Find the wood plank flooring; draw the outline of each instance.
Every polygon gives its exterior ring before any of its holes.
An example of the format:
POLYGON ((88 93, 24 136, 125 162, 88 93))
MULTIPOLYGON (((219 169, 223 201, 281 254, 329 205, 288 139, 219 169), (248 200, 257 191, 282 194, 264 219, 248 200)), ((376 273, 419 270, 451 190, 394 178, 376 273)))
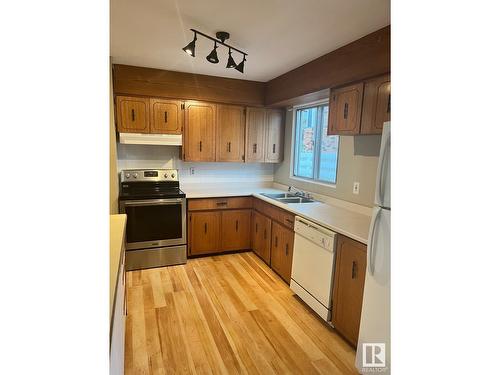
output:
POLYGON ((298 299, 285 283, 264 263, 252 252, 191 259, 184 265, 127 272, 127 294, 128 312, 126 324, 126 345, 125 362, 126 374, 286 374, 357 374, 354 366, 355 352, 349 345, 298 299))

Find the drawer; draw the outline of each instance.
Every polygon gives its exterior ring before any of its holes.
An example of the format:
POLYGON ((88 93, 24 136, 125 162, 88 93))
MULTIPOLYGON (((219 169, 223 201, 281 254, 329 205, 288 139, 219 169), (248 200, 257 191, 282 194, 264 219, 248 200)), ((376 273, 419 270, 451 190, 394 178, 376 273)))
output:
POLYGON ((273 220, 281 224, 282 224, 288 228, 293 229, 294 225, 295 215, 289 212, 275 206, 259 199, 254 197, 254 209, 265 215, 269 217, 273 220))
POLYGON ((239 209, 252 208, 252 197, 227 197, 225 198, 211 198, 189 199, 188 202, 188 210, 191 211, 208 210, 231 209, 239 209))

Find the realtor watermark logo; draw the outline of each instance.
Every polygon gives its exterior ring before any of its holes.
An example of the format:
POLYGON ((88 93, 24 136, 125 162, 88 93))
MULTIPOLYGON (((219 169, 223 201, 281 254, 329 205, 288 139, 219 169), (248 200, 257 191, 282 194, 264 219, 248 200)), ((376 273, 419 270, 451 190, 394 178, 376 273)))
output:
POLYGON ((378 372, 385 371, 386 369, 385 343, 362 343, 362 359, 363 371, 370 372, 376 371, 378 372))

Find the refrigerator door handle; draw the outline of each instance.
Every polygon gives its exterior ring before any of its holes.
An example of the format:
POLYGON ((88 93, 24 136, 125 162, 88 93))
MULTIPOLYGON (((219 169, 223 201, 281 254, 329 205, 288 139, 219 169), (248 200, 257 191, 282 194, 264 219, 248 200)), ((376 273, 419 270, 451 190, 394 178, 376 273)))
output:
POLYGON ((379 185, 378 187, 379 199, 380 205, 383 206, 385 205, 384 200, 384 196, 385 196, 384 192, 382 188, 384 186, 385 189, 385 183, 383 182, 384 170, 385 162, 387 151, 390 146, 390 134, 384 144, 384 148, 382 152, 382 158, 380 166, 380 173, 378 181, 379 185))
POLYGON ((374 276, 375 261, 376 253, 374 250, 374 236, 377 222, 379 217, 382 210, 379 206, 378 208, 377 206, 375 215, 371 223, 369 234, 369 244, 367 258, 369 271, 370 275, 374 276))

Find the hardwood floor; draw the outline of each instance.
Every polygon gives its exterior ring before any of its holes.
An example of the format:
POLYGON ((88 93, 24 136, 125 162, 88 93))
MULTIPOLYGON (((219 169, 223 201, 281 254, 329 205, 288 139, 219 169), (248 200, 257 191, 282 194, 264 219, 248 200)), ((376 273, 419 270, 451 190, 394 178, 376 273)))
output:
POLYGON ((252 252, 191 259, 184 265, 127 272, 127 294, 128 312, 126 326, 126 345, 125 362, 126 374, 168 374, 172 373, 219 374, 357 374, 354 365, 355 351, 339 336, 298 299, 285 283, 264 263, 252 252))

